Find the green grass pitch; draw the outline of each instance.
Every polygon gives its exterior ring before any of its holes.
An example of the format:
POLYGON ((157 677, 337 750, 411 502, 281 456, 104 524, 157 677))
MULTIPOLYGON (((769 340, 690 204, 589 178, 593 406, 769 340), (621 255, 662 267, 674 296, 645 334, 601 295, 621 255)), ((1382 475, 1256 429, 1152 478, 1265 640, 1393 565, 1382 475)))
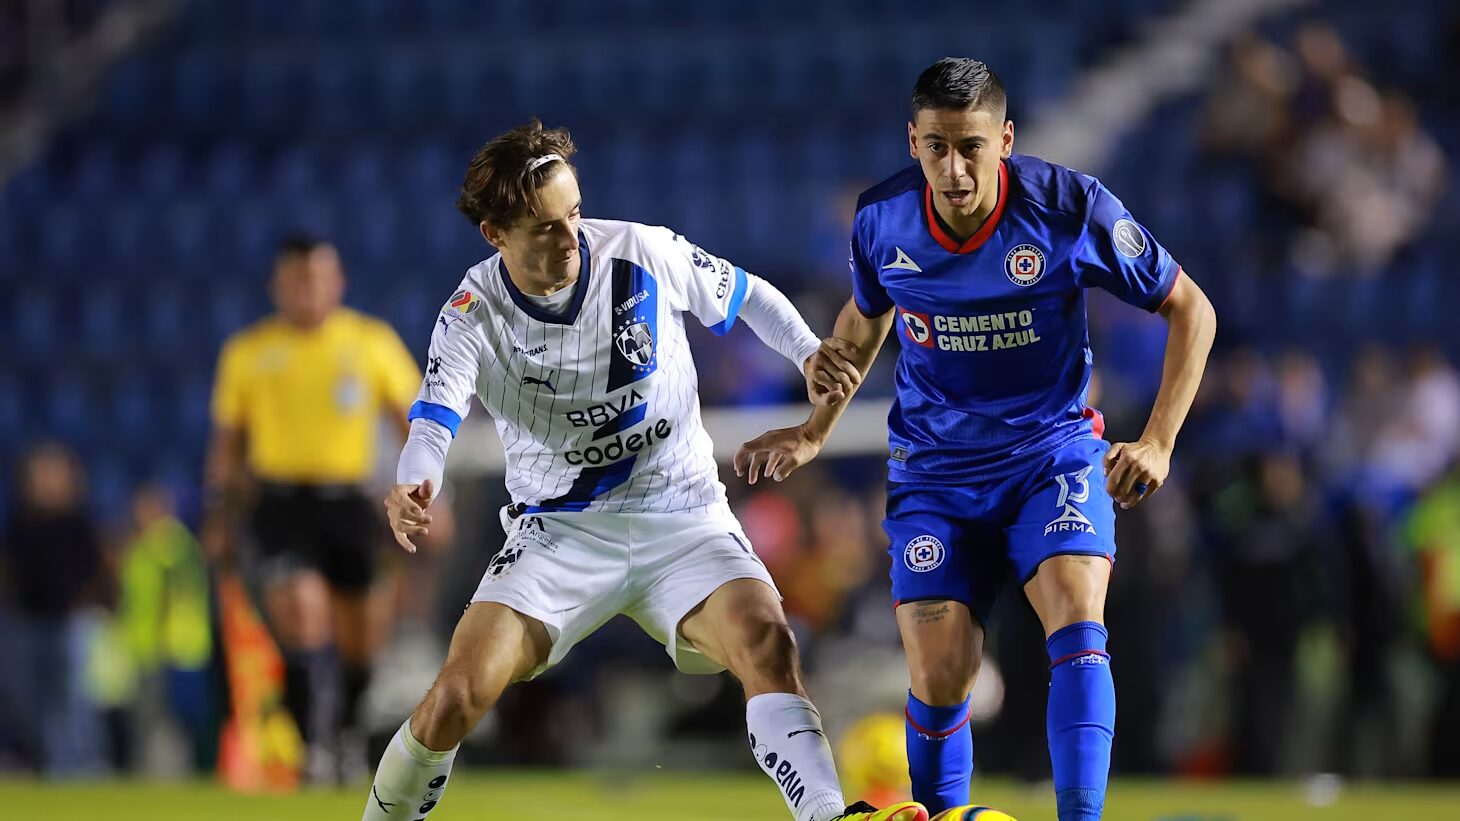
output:
MULTIPOLYGON (((456 780, 430 821, 517 821, 521 819, 590 819, 594 821, 779 821, 790 817, 769 782, 753 773, 729 775, 690 775, 657 770, 647 773, 522 772, 468 773, 456 780)), ((1346 786, 1331 805, 1316 807, 1305 802, 1302 786, 1290 783, 1194 784, 1148 781, 1120 781, 1113 785, 1105 816, 1112 821, 1434 821, 1460 819, 1460 785, 1346 786)), ((360 817, 366 789, 313 791, 283 796, 238 796, 204 783, 178 785, 120 782, 97 784, 0 780, 0 817, 54 821, 353 821, 360 817)), ((976 781, 975 798, 1026 821, 1054 819, 1052 799, 1043 791, 1007 782, 976 781)))

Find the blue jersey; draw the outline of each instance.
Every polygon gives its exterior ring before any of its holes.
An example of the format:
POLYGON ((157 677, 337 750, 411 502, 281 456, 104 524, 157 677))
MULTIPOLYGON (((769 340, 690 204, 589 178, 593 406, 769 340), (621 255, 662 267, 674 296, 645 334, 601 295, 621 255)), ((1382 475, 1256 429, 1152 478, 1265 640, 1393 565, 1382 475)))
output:
POLYGON ((961 243, 950 236, 932 208, 932 193, 918 165, 902 171, 862 194, 854 221, 850 260, 855 301, 864 315, 879 316, 895 308, 902 349, 896 367, 896 398, 889 417, 891 481, 950 484, 1012 475, 1076 439, 1099 436, 1100 416, 1085 403, 1092 365, 1084 289, 1098 286, 1137 306, 1154 312, 1173 288, 1180 267, 1097 179, 1032 157, 1015 155, 1000 164, 998 205, 980 230, 961 243))

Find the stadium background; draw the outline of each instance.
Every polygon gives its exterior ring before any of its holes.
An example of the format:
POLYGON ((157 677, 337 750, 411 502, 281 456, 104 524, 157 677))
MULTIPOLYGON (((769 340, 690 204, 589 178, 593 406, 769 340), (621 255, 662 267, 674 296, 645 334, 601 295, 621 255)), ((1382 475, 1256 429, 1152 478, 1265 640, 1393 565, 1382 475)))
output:
MULTIPOLYGON (((1121 557, 1108 611, 1120 706, 1112 811, 1122 817, 1279 818, 1440 817, 1460 794, 1414 782, 1460 775, 1460 525, 1459 281, 1448 260, 1459 232, 1460 12, 1441 0, 990 2, 671 1, 6 0, 0 8, 0 421, 0 521, 17 511, 19 460, 44 442, 62 443, 84 469, 84 509, 107 550, 73 572, 63 619, 82 697, 45 722, 74 734, 74 754, 44 776, 113 779, 59 796, 40 784, 25 739, 35 687, 22 660, 0 682, 0 801, 64 817, 163 817, 350 816, 359 790, 263 803, 202 786, 158 786, 212 760, 229 701, 218 643, 185 697, 147 685, 156 665, 119 617, 125 561, 138 542, 139 489, 168 488, 183 524, 196 527, 209 386, 221 339, 267 311, 265 284, 275 241, 305 229, 338 243, 350 278, 347 303, 388 319, 421 358, 438 305, 488 248, 451 207, 465 162, 484 139, 531 116, 574 129, 587 215, 665 224, 779 284, 823 333, 847 291, 845 244, 855 193, 905 164, 905 98, 918 71, 945 53, 984 58, 1009 84, 1017 148, 1099 175, 1208 291, 1220 315, 1218 344, 1164 492, 1121 518, 1121 557)), ((646 801, 633 817, 778 817, 774 796, 750 773, 733 683, 675 676, 656 645, 616 621, 545 679, 514 692, 471 740, 464 759, 478 774, 498 765, 582 770, 573 776, 496 775, 445 803, 441 818, 493 817, 507 797, 559 791, 563 817, 646 801), (676 771, 726 772, 698 782, 676 771)), ((887 355, 858 402, 866 409, 840 431, 839 452, 772 489, 727 483, 749 533, 785 591, 818 702, 837 737, 856 715, 900 709, 905 678, 885 594, 878 404, 891 390, 887 355)), ((429 682, 459 609, 502 538, 495 517, 502 494, 490 427, 465 432, 452 461, 457 534, 449 550, 397 563, 398 627, 369 702, 380 744, 429 682)), ((997 675, 985 675, 977 752, 980 784, 1008 808, 1043 818, 1045 664, 1032 612, 1010 592, 991 635, 997 675)), ((693 340, 713 429, 725 451, 798 398, 800 378, 744 331, 693 340)), ((1157 385, 1164 324, 1098 297, 1090 308, 1100 394, 1110 439, 1137 435, 1157 385)), ((0 589, 0 637, 7 659, 26 658, 26 619, 13 605, 26 580, 7 573, 0 589)))

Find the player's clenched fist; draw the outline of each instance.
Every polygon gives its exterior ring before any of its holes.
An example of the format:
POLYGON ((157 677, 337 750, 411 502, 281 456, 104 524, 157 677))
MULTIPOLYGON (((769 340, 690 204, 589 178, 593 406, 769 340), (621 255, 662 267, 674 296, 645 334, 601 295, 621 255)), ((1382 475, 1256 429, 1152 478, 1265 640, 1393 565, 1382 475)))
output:
POLYGON ((429 479, 420 484, 398 484, 394 486, 384 501, 392 533, 398 544, 408 552, 415 553, 417 548, 410 538, 429 534, 428 526, 433 519, 426 511, 434 495, 433 481, 429 479))
POLYGON ((803 372, 806 378, 809 398, 814 405, 831 405, 848 398, 862 382, 862 373, 853 361, 859 352, 857 346, 849 341, 833 337, 823 340, 820 347, 803 363, 803 372))
POLYGON ((1170 449, 1146 440, 1139 440, 1133 443, 1117 443, 1112 445, 1104 458, 1104 467, 1107 478, 1107 489, 1112 498, 1124 509, 1129 509, 1159 489, 1167 477, 1170 465, 1170 449))
POLYGON ((740 446, 734 458, 734 466, 737 476, 745 476, 753 486, 761 475, 779 482, 796 469, 814 459, 821 449, 821 442, 801 426, 772 430, 740 446))

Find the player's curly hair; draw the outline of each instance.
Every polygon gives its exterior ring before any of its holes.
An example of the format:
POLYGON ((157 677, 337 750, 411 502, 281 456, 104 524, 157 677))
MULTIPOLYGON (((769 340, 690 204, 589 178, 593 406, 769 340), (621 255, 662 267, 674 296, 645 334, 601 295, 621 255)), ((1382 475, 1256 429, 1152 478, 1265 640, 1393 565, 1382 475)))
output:
POLYGON ((969 58, 946 57, 937 61, 919 76, 911 95, 911 114, 914 120, 921 109, 960 110, 971 108, 988 110, 1002 119, 1005 115, 1007 103, 1006 90, 1002 81, 985 63, 969 58))
POLYGON ((545 129, 539 119, 533 118, 527 124, 510 130, 494 138, 477 151, 466 173, 456 205, 457 209, 475 225, 483 222, 502 228, 509 227, 524 215, 535 212, 537 205, 536 191, 560 165, 556 160, 534 166, 534 160, 555 153, 576 175, 576 168, 569 162, 576 149, 566 128, 545 129))

